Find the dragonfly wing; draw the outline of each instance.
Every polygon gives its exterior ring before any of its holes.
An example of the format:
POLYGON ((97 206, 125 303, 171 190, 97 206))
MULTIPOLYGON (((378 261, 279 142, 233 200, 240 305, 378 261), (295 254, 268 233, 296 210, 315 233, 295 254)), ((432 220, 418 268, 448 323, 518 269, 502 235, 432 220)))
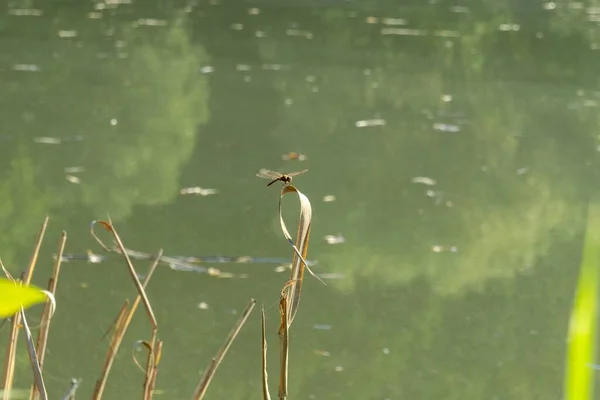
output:
POLYGON ((290 177, 305 173, 306 172, 309 170, 307 169, 300 171, 287 174, 286 175, 290 177))
POLYGON ((265 169, 260 169, 259 172, 256 176, 263 178, 269 179, 273 179, 278 178, 282 176, 283 175, 279 173, 271 170, 265 169))

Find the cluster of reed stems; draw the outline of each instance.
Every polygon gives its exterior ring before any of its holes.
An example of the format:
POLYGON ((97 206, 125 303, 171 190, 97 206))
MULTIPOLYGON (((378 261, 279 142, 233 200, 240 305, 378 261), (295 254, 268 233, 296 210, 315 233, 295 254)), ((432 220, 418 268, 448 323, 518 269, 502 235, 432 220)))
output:
MULTIPOLYGON (((127 250, 110 218, 106 221, 93 221, 91 225, 91 235, 105 251, 118 253, 122 255, 130 277, 137 291, 137 296, 131 304, 126 298, 113 324, 112 334, 103 365, 93 391, 92 399, 98 400, 103 397, 109 375, 126 332, 136 311, 141 303, 151 326, 150 339, 139 341, 147 352, 144 367, 136 359, 135 361, 145 372, 142 390, 142 399, 147 400, 152 399, 156 385, 163 344, 159 336, 158 322, 145 290, 158 264, 164 260, 162 249, 158 251, 142 282, 129 256, 132 250, 127 250), (114 244, 113 248, 106 246, 95 233, 94 228, 98 224, 111 234, 114 244)), ((305 259, 307 253, 311 214, 309 200, 291 185, 287 185, 282 188, 281 197, 287 193, 296 192, 301 198, 302 207, 298 232, 295 243, 291 240, 281 216, 281 198, 280 201, 280 217, 284 234, 293 248, 292 273, 290 280, 285 283, 280 293, 279 310, 280 320, 278 333, 280 340, 280 362, 278 399, 287 399, 288 373, 289 331, 298 306, 304 268, 308 268, 305 259)), ((43 369, 49 330, 54 312, 54 302, 49 300, 44 304, 37 338, 34 340, 23 309, 10 319, 10 329, 5 358, 0 393, 3 400, 9 400, 13 391, 15 364, 19 333, 21 329, 26 339, 33 379, 29 394, 29 400, 49 399, 43 377, 43 369)), ((230 347, 250 315, 256 303, 255 299, 251 299, 219 350, 202 375, 191 397, 195 400, 203 399, 211 381, 230 347)), ((46 217, 37 236, 32 256, 25 272, 17 280, 11 276, 0 260, 0 266, 9 279, 21 284, 28 285, 31 281, 37 263, 40 250, 49 221, 46 217)), ((56 291, 61 267, 61 261, 67 238, 66 232, 61 233, 51 276, 48 281, 47 291, 53 295, 56 291)), ((262 370, 262 387, 263 399, 271 399, 268 388, 266 355, 267 351, 265 312, 263 307, 261 328, 262 370)), ((65 400, 73 399, 81 381, 73 379, 66 393, 61 399, 65 400)))

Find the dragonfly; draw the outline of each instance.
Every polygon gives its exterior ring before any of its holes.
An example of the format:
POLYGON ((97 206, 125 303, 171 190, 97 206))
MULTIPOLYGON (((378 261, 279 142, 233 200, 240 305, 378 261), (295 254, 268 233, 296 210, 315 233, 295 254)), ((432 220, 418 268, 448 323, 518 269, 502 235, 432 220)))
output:
POLYGON ((266 169, 261 169, 256 176, 261 178, 270 179, 272 180, 266 185, 269 186, 278 181, 281 181, 285 185, 289 185, 292 181, 292 177, 302 174, 308 171, 307 169, 301 171, 284 174, 270 170, 266 169))

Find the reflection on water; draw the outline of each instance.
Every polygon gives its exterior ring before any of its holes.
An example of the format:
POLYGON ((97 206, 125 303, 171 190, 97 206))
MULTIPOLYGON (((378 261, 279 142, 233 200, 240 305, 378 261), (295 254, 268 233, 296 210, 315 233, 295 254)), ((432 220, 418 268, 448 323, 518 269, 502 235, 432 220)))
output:
MULTIPOLYGON (((0 159, 4 178, 0 182, 0 221, 6 233, 0 239, 0 257, 14 269, 25 262, 42 215, 51 213, 55 229, 69 231, 68 252, 83 254, 94 245, 86 233, 89 221, 111 215, 128 247, 152 253, 163 247, 166 254, 248 254, 251 259, 292 257, 276 225, 277 196, 253 178, 264 164, 281 171, 311 170, 297 182, 315 206, 310 258, 319 260, 314 272, 330 279, 326 288, 308 280, 292 339, 290 398, 555 398, 560 389, 565 331, 587 202, 592 198, 597 172, 600 89, 597 84, 599 37, 598 8, 589 2, 443 3, 404 5, 386 1, 230 2, 212 1, 138 2, 11 2, 0 48, 0 75, 5 95, 1 98, 0 159)), ((253 297, 265 303, 269 318, 276 318, 276 302, 282 277, 266 264, 219 266, 223 275, 249 278, 220 280, 217 276, 162 269, 149 289, 165 345, 157 389, 171 399, 187 398, 233 322, 232 313, 253 297)), ((72 376, 82 377, 79 393, 85 398, 92 390, 107 343, 98 340, 132 289, 120 263, 108 260, 98 264, 66 263, 59 287, 59 310, 50 335, 50 351, 45 368, 51 397, 64 392, 72 376)), ((259 393, 258 321, 249 321, 208 391, 212 398, 243 398, 259 393)), ((125 355, 117 366, 108 391, 133 399, 143 378, 125 355)), ((148 335, 143 322, 136 321, 129 343, 148 335)), ((214 267, 206 259, 202 272, 214 267)), ((25 362, 19 376, 28 376, 25 362)))

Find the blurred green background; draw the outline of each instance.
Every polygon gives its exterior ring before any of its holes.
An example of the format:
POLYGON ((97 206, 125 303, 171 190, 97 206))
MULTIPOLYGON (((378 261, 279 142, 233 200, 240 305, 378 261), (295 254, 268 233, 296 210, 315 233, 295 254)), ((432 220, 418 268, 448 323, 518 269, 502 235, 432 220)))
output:
MULTIPOLYGON (((291 399, 557 399, 561 391, 568 315, 581 253, 587 205, 597 194, 600 121, 600 2, 513 1, 257 0, 124 1, 9 0, 0 20, 0 258, 13 271, 20 271, 27 262, 44 215, 52 217, 35 281, 45 286, 60 230, 68 231, 67 253, 100 252, 88 233, 90 221, 110 215, 127 247, 151 253, 163 248, 166 255, 247 255, 257 257, 292 257, 277 224, 277 191, 254 176, 261 167, 287 172, 309 168, 295 183, 313 202, 313 227, 309 259, 318 260, 317 273, 334 275, 326 287, 308 276, 291 335, 290 390, 291 399), (219 190, 214 196, 180 196, 180 189, 197 186, 219 190), (325 235, 342 235, 344 243, 328 245, 325 235), (306 156, 304 161, 282 159, 292 151, 306 156), (335 195, 335 202, 322 201, 325 195, 335 195)), ((251 296, 267 308, 272 383, 275 388, 277 363, 277 296, 288 275, 275 272, 276 264, 237 264, 207 264, 247 278, 224 279, 159 267, 148 290, 165 344, 157 386, 164 399, 189 399, 199 377, 251 296)), ((126 297, 132 299, 136 293, 119 259, 96 264, 76 260, 63 265, 44 373, 51 398, 64 393, 71 377, 83 378, 79 396, 88 397, 99 374, 108 342, 102 337, 126 297)), ((260 396, 260 317, 255 312, 232 347, 208 391, 208 399, 254 399, 260 396)), ((139 396, 144 375, 132 363, 135 340, 149 338, 149 325, 142 312, 135 319, 110 378, 105 398, 124 399, 139 396)), ((17 368, 17 388, 31 384, 27 355, 21 352, 17 368)), ((298 213, 290 199, 290 224, 298 213)), ((148 263, 136 263, 142 272, 148 263)))

